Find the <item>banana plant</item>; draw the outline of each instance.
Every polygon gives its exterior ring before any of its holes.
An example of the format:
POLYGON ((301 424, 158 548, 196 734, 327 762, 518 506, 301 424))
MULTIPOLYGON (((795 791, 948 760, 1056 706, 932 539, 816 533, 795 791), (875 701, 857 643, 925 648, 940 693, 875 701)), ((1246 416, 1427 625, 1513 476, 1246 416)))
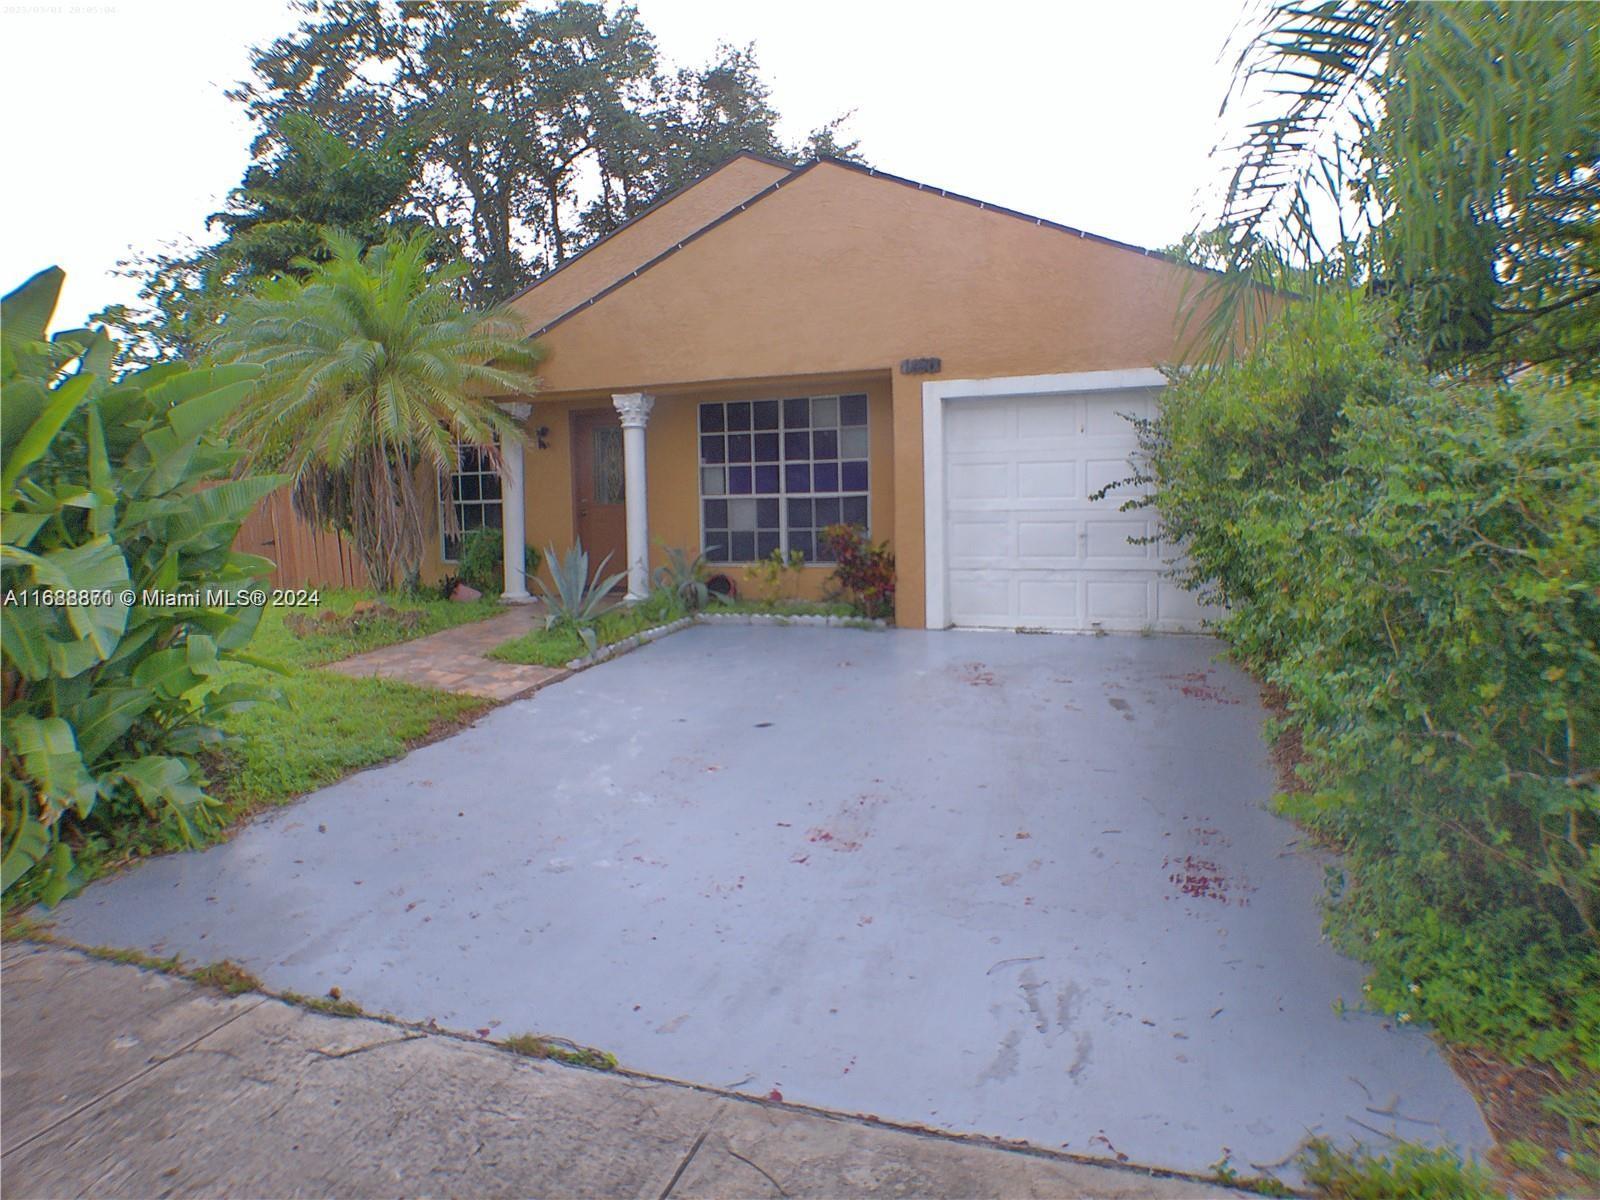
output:
POLYGON ((261 616, 259 590, 273 563, 232 549, 239 525, 256 503, 286 480, 274 476, 228 479, 236 457, 214 432, 247 395, 259 370, 247 364, 200 370, 169 363, 116 377, 116 347, 103 332, 78 329, 48 334, 64 275, 51 267, 0 301, 0 377, 6 425, 0 468, 0 681, 5 717, 0 735, 0 890, 8 892, 26 879, 44 901, 52 904, 77 884, 69 835, 140 815, 167 820, 190 841, 211 808, 194 755, 222 739, 215 722, 228 711, 275 694, 232 677, 224 666, 241 658, 261 616))

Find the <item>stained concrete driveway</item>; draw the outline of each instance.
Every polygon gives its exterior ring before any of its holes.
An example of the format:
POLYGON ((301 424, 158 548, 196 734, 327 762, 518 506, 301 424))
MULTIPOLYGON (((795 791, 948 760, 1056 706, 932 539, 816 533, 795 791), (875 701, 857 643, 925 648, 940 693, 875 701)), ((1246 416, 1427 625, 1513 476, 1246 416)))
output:
POLYGON ((1236 1165, 1280 1165, 1309 1133, 1381 1144, 1391 1136, 1483 1149, 1488 1135, 1473 1103, 1423 1032, 1358 1010, 1362 972, 1321 941, 1316 903, 1325 865, 1263 807, 1274 788, 1254 689, 1206 640, 700 626, 493 712, 467 731, 311 796, 211 850, 151 862, 92 888, 57 911, 57 932, 75 941, 242 962, 271 987, 320 994, 334 986, 369 1009, 493 1036, 536 1030, 608 1049, 635 1069, 818 1106, 1198 1172, 1228 1153, 1236 1165))

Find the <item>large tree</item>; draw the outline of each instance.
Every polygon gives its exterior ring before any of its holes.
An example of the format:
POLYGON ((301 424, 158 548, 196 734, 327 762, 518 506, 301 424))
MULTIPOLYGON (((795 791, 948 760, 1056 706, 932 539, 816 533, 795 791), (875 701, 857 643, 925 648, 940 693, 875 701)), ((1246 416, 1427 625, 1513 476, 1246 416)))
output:
POLYGON ((425 233, 399 236, 366 250, 350 235, 331 235, 324 261, 297 263, 306 277, 282 276, 241 300, 209 337, 205 348, 220 361, 261 364, 265 372, 229 430, 236 445, 248 448, 249 460, 292 475, 294 505, 304 518, 349 535, 375 586, 383 590, 416 579, 434 506, 437 474, 454 468, 458 441, 492 447, 521 444, 521 431, 490 397, 534 392, 539 350, 526 340, 520 319, 502 309, 474 312, 464 307, 454 286, 464 266, 430 267, 431 237, 425 233))

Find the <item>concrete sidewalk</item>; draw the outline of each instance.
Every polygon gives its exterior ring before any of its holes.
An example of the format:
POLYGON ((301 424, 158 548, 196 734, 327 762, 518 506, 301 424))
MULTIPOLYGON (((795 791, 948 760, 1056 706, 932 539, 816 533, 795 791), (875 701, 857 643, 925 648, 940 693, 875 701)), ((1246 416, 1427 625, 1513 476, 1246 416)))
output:
POLYGON ((519 1058, 495 1047, 381 1022, 323 1016, 254 993, 230 999, 180 979, 47 945, 7 943, 3 962, 3 1159, 0 1184, 9 1200, 70 1196, 347 1197, 432 1196, 646 1197, 813 1196, 1193 1197, 1238 1195, 1207 1185, 741 1099, 673 1083, 519 1058))

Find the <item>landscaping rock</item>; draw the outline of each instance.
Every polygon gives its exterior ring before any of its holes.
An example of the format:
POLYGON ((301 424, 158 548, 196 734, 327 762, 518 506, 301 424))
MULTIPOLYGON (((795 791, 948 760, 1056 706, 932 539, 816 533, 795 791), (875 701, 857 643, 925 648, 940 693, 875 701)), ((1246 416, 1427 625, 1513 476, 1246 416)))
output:
POLYGON ((483 593, 467 584, 458 582, 450 597, 451 601, 466 603, 481 599, 483 593))

